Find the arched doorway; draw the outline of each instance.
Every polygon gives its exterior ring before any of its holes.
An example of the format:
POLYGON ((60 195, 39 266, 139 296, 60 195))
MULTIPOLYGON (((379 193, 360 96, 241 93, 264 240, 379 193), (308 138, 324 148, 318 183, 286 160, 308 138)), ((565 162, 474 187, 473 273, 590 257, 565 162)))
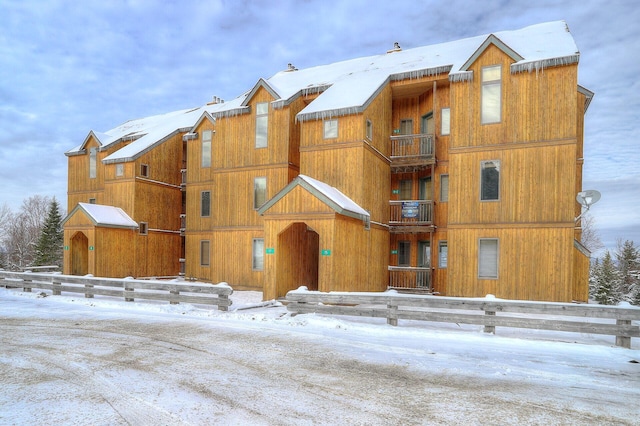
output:
POLYGON ((297 222, 292 224, 279 234, 276 252, 277 256, 277 297, 284 297, 288 291, 296 289, 301 286, 305 286, 310 290, 318 290, 319 243, 319 234, 306 224, 301 222, 297 222))
POLYGON ((88 239, 85 234, 81 232, 77 232, 71 239, 71 275, 80 275, 82 276, 88 274, 88 239))

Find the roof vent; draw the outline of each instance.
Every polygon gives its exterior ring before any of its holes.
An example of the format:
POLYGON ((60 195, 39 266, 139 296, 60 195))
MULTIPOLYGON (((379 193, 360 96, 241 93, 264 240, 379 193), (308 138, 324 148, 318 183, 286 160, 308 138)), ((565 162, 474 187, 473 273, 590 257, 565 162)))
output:
POLYGON ((299 70, 293 65, 294 64, 289 63, 287 64, 287 68, 286 72, 290 72, 299 70))
POLYGON ((394 48, 390 50, 387 51, 387 53, 389 53, 398 52, 402 50, 398 42, 395 42, 394 44, 394 48))
POLYGON ((211 99, 213 100, 206 105, 211 105, 224 103, 224 100, 216 96, 215 96, 211 99))

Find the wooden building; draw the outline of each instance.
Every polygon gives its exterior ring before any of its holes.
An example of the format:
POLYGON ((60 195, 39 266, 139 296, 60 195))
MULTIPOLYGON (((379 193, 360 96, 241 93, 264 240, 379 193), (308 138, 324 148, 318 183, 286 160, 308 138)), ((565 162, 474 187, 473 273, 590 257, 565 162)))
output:
POLYGON ((588 300, 588 253, 580 243, 579 205, 574 198, 582 189, 583 119, 594 93, 578 85, 579 52, 565 22, 558 21, 435 45, 403 50, 399 46, 381 55, 299 70, 292 66, 268 79, 260 79, 250 91, 226 103, 218 100, 201 108, 129 122, 104 134, 91 132, 82 145, 69 152, 69 214, 65 226, 65 272, 141 276, 183 275, 211 282, 226 281, 235 288, 262 290, 265 299, 277 298, 302 285, 321 291, 381 291, 392 288, 454 296, 483 296, 490 293, 502 298, 557 301, 588 300), (136 235, 122 235, 123 228, 98 226, 83 203, 93 202, 121 209, 140 226, 136 235), (88 270, 76 266, 87 243, 100 248, 89 255, 88 270), (119 261, 123 249, 131 251, 131 263, 119 261), (110 261, 130 265, 129 269, 109 266, 110 261))

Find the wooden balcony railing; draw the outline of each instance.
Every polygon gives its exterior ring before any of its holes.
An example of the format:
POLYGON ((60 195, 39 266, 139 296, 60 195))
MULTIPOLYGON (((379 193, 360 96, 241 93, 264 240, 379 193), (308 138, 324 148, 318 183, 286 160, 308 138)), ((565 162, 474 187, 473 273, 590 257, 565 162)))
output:
POLYGON ((429 226, 433 224, 433 201, 429 200, 390 200, 390 225, 408 225, 429 226))
POLYGON ((432 293, 432 283, 431 268, 421 267, 410 267, 388 266, 390 280, 389 283, 389 288, 398 289, 402 289, 422 291, 432 293))
POLYGON ((399 135, 391 136, 391 165, 394 170, 401 169, 405 169, 408 167, 425 167, 435 162, 435 139, 433 134, 414 134, 410 135, 399 135))

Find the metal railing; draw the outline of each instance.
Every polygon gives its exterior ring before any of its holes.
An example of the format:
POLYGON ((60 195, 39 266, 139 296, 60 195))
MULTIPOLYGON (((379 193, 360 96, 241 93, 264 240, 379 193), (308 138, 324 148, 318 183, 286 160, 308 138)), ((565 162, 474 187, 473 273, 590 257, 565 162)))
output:
POLYGON ((429 293, 433 293, 432 285, 431 268, 423 267, 411 267, 389 266, 389 288, 396 289, 401 289, 414 290, 429 293))

